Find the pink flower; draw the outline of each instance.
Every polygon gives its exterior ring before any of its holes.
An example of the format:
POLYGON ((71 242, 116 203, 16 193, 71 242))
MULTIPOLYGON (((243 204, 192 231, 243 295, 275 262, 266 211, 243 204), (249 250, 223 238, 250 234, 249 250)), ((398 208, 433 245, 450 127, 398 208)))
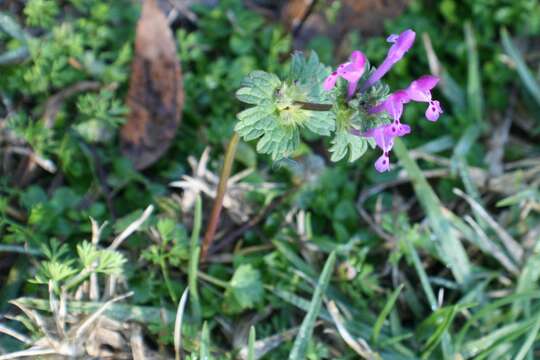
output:
POLYGON ((393 121, 391 124, 383 125, 367 131, 360 135, 367 137, 373 137, 378 147, 382 149, 383 153, 374 164, 377 171, 382 172, 390 170, 389 153, 393 146, 394 138, 404 136, 410 133, 410 126, 406 124, 402 124, 400 120, 403 113, 404 105, 411 101, 424 102, 428 102, 429 104, 425 114, 427 119, 435 122, 443 111, 438 100, 432 100, 431 90, 437 85, 439 78, 431 75, 426 75, 414 81, 404 90, 399 90, 391 94, 381 103, 368 110, 370 114, 386 111, 392 117, 393 121))
POLYGON ((358 51, 353 51, 348 62, 342 64, 338 66, 337 70, 335 71, 326 78, 322 87, 327 91, 331 90, 335 85, 338 77, 342 77, 344 79, 348 82, 348 96, 349 98, 353 96, 356 90, 358 82, 363 74, 365 70, 366 58, 362 52, 358 51))
POLYGON ((439 78, 435 76, 429 75, 425 75, 412 82, 409 86, 405 91, 410 99, 419 102, 425 102, 429 103, 428 107, 425 113, 426 118, 430 121, 437 121, 440 115, 443 111, 438 100, 432 100, 431 90, 438 84, 439 78))
POLYGON ((387 39, 388 42, 393 44, 390 48, 386 57, 382 64, 378 67, 363 85, 361 90, 364 91, 381 79, 393 66, 396 63, 402 59, 405 54, 412 46, 415 40, 416 35, 414 31, 409 29, 398 35, 394 34, 390 35, 387 39))
POLYGON ((410 132, 410 127, 405 124, 401 124, 400 119, 403 112, 404 104, 409 102, 410 99, 407 92, 403 90, 398 90, 388 96, 386 100, 374 107, 369 110, 369 114, 377 113, 384 110, 394 119, 393 123, 389 126, 388 131, 394 136, 402 136, 410 132))
POLYGON ((375 163, 375 167, 378 172, 390 171, 390 161, 389 154, 394 144, 394 138, 398 136, 403 136, 410 133, 410 128, 407 124, 402 124, 399 134, 396 130, 395 124, 382 125, 360 134, 365 137, 372 137, 375 141, 376 145, 384 152, 382 154, 375 163))

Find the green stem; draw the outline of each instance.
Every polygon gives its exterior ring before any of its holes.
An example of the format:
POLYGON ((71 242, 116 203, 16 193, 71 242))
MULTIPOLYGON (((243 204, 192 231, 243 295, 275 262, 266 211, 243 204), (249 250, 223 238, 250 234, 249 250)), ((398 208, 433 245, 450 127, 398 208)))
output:
POLYGON ((328 111, 332 108, 333 104, 326 104, 312 103, 300 101, 294 101, 295 104, 300 105, 302 109, 306 110, 319 111, 328 111))
POLYGON ((167 267, 164 260, 162 259, 161 258, 160 265, 161 269, 164 279, 167 289, 172 300, 175 305, 178 301, 177 300, 176 294, 175 294, 171 284, 169 276, 167 267))
POLYGON ((209 249, 214 239, 220 217, 220 214, 222 209, 224 196, 227 188, 227 184, 231 171, 239 139, 239 135, 235 131, 228 145, 226 152, 222 171, 220 177, 216 197, 213 206, 210 218, 202 244, 201 254, 200 256, 201 262, 204 262, 209 249))
POLYGON ((198 277, 207 282, 214 285, 225 289, 228 288, 228 283, 212 276, 205 273, 199 271, 197 275, 198 277))

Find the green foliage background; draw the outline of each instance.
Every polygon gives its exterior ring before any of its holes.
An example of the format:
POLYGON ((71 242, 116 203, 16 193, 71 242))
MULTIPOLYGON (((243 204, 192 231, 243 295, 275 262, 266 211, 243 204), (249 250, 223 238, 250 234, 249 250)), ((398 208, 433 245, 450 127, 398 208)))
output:
MULTIPOLYGON (((336 301, 354 338, 363 338, 382 359, 450 358, 458 352, 465 358, 510 359, 536 357, 538 339, 538 236, 528 245, 524 240, 539 223, 538 210, 522 215, 526 200, 539 198, 538 186, 521 187, 511 196, 484 192, 478 202, 496 214, 509 233, 526 249, 526 258, 515 264, 519 272, 511 274, 481 245, 482 233, 500 246, 497 234, 476 211, 471 215, 483 232, 460 221, 449 222, 453 233, 466 248, 471 276, 461 283, 446 267, 444 238, 433 223, 446 222, 439 205, 451 208, 461 199, 451 190, 462 187, 474 198, 468 171, 455 170, 460 166, 488 169, 487 144, 495 125, 494 120, 511 106, 510 87, 519 94, 520 115, 532 120, 533 132, 521 135, 529 146, 507 146, 505 160, 521 160, 538 156, 538 106, 507 63, 499 35, 502 26, 519 39, 538 39, 540 32, 540 6, 537 1, 471 0, 413 1, 402 17, 386 22, 387 34, 410 28, 429 34, 438 57, 456 87, 442 93, 445 114, 436 125, 421 120, 423 108, 409 105, 404 116, 417 129, 405 142, 410 149, 422 146, 427 152, 453 161, 448 175, 427 184, 415 164, 407 166, 408 154, 406 148, 397 155, 414 184, 378 189, 363 205, 392 240, 384 239, 358 215, 358 194, 372 186, 400 180, 398 171, 378 175, 372 165, 376 155, 369 151, 358 161, 368 144, 350 139, 320 139, 332 130, 329 125, 319 129, 295 128, 291 140, 300 146, 286 159, 274 163, 262 144, 267 127, 256 133, 242 133, 243 115, 251 110, 234 97, 241 99, 246 76, 256 69, 285 78, 291 73, 292 34, 245 7, 240 0, 223 0, 216 7, 195 6, 196 26, 178 27, 175 34, 183 73, 186 100, 181 127, 168 153, 148 171, 138 173, 118 151, 118 130, 126 116, 125 100, 139 7, 129 0, 28 0, 20 13, 0 18, 0 114, 3 126, 38 155, 55 162, 60 175, 43 174, 26 187, 13 187, 13 174, 3 172, 0 181, 0 246, 12 246, 38 254, 33 260, 21 256, 6 275, 0 275, 0 311, 7 309, 7 301, 23 295, 47 299, 49 278, 61 286, 97 260, 99 273, 120 274, 134 293, 129 304, 174 310, 192 272, 194 247, 190 242, 193 213, 182 211, 168 184, 192 173, 187 156, 199 158, 205 147, 211 147, 209 169, 218 174, 224 148, 235 127, 248 141, 240 144, 234 170, 255 169, 244 181, 255 188, 245 198, 251 208, 261 211, 276 199, 283 199, 256 225, 243 233, 237 247, 227 250, 225 262, 212 262, 199 269, 200 319, 190 318, 185 328, 187 352, 202 353, 208 350, 200 333, 204 319, 212 336, 210 350, 215 358, 232 358, 239 348, 224 327, 249 324, 250 315, 270 309, 271 315, 255 325, 257 339, 263 339, 301 325, 306 334, 313 332, 306 311, 334 332, 328 337, 319 327, 299 345, 286 340, 264 358, 281 360, 305 347, 304 359, 351 359, 357 356, 336 332, 324 302, 321 311, 311 311, 321 299, 336 301), (112 238, 138 217, 149 203, 158 209, 118 253, 92 247, 90 218, 109 223, 101 238, 112 238), (97 81, 101 90, 70 96, 60 109, 50 129, 42 121, 45 104, 52 95, 82 81, 97 81), (332 276, 316 285, 326 260, 335 251, 337 261, 332 276), (478 121, 479 135, 460 156, 466 128, 478 121), (470 22, 479 61, 476 68, 463 27, 470 22), (435 289, 444 289, 442 305, 437 302, 435 289), (10 207, 25 215, 23 220, 11 216, 10 207), (263 182, 278 183, 277 187, 265 188, 263 182), (332 147, 334 155, 320 149, 332 147), (297 231, 301 221, 305 231, 297 231)), ((320 36, 308 45, 333 67, 353 49, 362 49, 374 65, 385 57, 387 46, 383 37, 364 39, 352 32, 341 47, 320 36)), ((394 90, 430 71, 420 35, 414 49, 386 78, 394 90)), ((155 347, 171 349, 173 323, 144 318, 145 329, 155 347)), ((0 352, 18 348, 11 343, 0 339, 0 352)), ((423 173, 437 168, 434 162, 422 161, 423 173)), ((212 201, 203 197, 205 215, 212 201)))

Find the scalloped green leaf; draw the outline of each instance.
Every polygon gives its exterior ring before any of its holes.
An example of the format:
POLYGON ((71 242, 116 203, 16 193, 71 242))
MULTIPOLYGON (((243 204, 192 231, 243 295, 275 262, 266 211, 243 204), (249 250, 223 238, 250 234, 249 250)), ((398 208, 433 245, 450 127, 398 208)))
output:
POLYGON ((352 134, 345 129, 336 132, 335 137, 331 140, 332 145, 329 150, 331 153, 331 161, 336 162, 344 158, 348 152, 349 156, 348 162, 353 162, 360 158, 366 151, 368 146, 368 142, 365 138, 352 134))
POLYGON ((299 144, 300 140, 299 133, 297 129, 290 127, 276 127, 270 131, 265 132, 264 134, 257 144, 257 152, 270 154, 273 160, 277 160, 291 155, 299 144))
POLYGON ((330 136, 335 129, 335 120, 331 112, 320 112, 310 111, 309 118, 305 123, 305 127, 311 131, 317 134, 324 136, 330 136))
POLYGON ((322 82, 329 71, 320 63, 317 54, 313 51, 308 58, 299 53, 293 55, 290 74, 286 81, 281 81, 276 75, 260 71, 253 71, 242 81, 242 86, 236 93, 236 97, 241 101, 255 106, 240 112, 237 116, 239 122, 235 125, 235 130, 245 141, 258 140, 257 147, 258 152, 271 155, 272 159, 277 160, 291 155, 300 143, 300 128, 304 127, 321 136, 330 136, 335 129, 334 115, 329 111, 318 111, 302 109, 298 102, 326 103, 330 105, 332 101, 331 94, 322 90, 322 82))
POLYGON ((239 266, 234 273, 234 274, 229 283, 225 293, 225 299, 224 306, 227 312, 232 313, 238 313, 246 309, 253 308, 256 304, 260 302, 264 294, 264 290, 262 285, 260 272, 251 266, 253 265, 245 264, 239 266))
POLYGON ((258 105, 267 102, 271 102, 275 92, 281 84, 280 80, 276 75, 262 71, 257 70, 252 72, 243 80, 241 88, 236 93, 236 97, 241 101, 250 104, 258 105))

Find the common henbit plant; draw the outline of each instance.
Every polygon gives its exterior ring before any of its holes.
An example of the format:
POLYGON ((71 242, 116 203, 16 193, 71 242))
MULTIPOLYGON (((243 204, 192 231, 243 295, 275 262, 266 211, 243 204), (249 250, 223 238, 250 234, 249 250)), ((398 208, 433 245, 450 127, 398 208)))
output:
POLYGON ((246 141, 258 139, 257 150, 262 153, 270 154, 274 160, 289 157, 299 144, 300 130, 305 128, 321 136, 332 136, 330 151, 332 161, 339 161, 349 153, 349 161, 355 161, 364 154, 367 142, 377 145, 384 153, 374 164, 378 172, 390 171, 389 153, 393 146, 393 139, 410 133, 410 127, 400 122, 404 105, 410 101, 427 102, 426 119, 436 121, 442 112, 439 102, 432 99, 431 92, 438 82, 438 77, 426 75, 411 83, 409 87, 389 94, 388 87, 380 81, 396 62, 401 60, 414 43, 416 33, 409 29, 398 35, 392 35, 386 40, 393 44, 382 64, 377 69, 370 69, 365 55, 359 51, 353 51, 349 61, 342 64, 333 72, 329 74, 326 66, 320 63, 316 54, 312 53, 308 59, 298 53, 293 55, 291 69, 287 78, 279 79, 276 75, 256 70, 247 76, 237 94, 239 100, 253 106, 237 114, 239 121, 234 130, 246 141))
POLYGON ((374 165, 378 172, 390 171, 390 155, 396 137, 403 137, 411 132, 410 126, 401 122, 404 105, 412 101, 429 103, 424 116, 430 121, 436 121, 443 111, 438 101, 432 98, 431 91, 439 81, 437 76, 425 75, 414 81, 406 88, 390 93, 389 87, 380 81, 393 65, 400 61, 414 43, 416 34, 409 28, 398 35, 394 34, 388 37, 387 41, 392 44, 385 59, 378 68, 371 68, 365 55, 360 51, 353 51, 348 61, 340 65, 331 73, 314 52, 308 57, 296 52, 293 56, 288 76, 283 79, 272 73, 257 70, 250 73, 244 80, 236 95, 239 100, 252 106, 239 113, 234 135, 228 148, 219 190, 203 245, 203 259, 215 232, 221 206, 220 195, 224 190, 239 135, 245 141, 257 140, 257 152, 270 155, 274 161, 291 156, 299 145, 301 130, 306 129, 321 136, 332 136, 330 151, 332 161, 339 161, 348 154, 349 161, 356 161, 365 153, 368 144, 379 147, 383 152, 374 165))

